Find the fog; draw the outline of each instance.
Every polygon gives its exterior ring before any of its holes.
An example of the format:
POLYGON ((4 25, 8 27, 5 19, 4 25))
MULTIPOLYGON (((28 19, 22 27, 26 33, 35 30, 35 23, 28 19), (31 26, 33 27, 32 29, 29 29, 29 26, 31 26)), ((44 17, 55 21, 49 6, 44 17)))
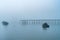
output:
POLYGON ((21 40, 19 39, 24 40, 41 40, 39 39, 44 40, 48 40, 46 39, 51 40, 59 40, 60 39, 60 35, 58 34, 60 34, 59 29, 60 31, 59 27, 60 29, 59 25, 60 26, 58 23, 57 25, 55 24, 50 23, 52 24, 47 23, 50 25, 50 26, 51 27, 46 30, 43 30, 42 25, 43 24, 37 25, 29 25, 25 26, 20 24, 20 20, 32 20, 37 19, 35 20, 42 19, 60 19, 60 0, 0 0, 0 39, 7 40, 21 40), (4 21, 5 21, 9 23, 8 26, 4 26, 2 23, 4 21))
POLYGON ((60 11, 60 2, 59 4, 60 1, 58 0, 0 0, 0 18, 4 18, 3 19, 8 17, 10 19, 11 18, 24 19, 59 19, 60 17, 59 15, 60 11))

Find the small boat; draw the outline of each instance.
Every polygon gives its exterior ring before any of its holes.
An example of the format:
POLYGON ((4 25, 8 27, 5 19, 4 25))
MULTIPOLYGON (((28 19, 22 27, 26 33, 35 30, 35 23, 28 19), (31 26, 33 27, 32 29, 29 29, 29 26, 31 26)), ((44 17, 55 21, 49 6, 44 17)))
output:
POLYGON ((9 24, 8 22, 4 21, 1 23, 6 26, 9 24))

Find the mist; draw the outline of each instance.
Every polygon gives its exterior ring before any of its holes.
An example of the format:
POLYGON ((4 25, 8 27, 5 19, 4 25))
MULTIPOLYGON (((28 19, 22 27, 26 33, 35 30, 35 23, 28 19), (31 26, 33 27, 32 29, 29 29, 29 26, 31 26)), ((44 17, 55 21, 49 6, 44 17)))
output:
POLYGON ((60 37, 59 33, 60 35, 59 29, 60 31, 59 27, 60 29, 59 25, 60 27, 59 23, 58 25, 54 24, 52 26, 52 22, 51 24, 47 23, 51 26, 50 27, 48 30, 43 30, 42 28, 42 24, 38 25, 30 25, 24 26, 20 24, 20 20, 32 20, 37 19, 35 20, 42 19, 60 19, 60 0, 0 0, 0 39, 4 39, 8 40, 8 39, 12 40, 12 39, 16 40, 20 38, 21 39, 23 40, 26 39, 24 40, 29 39, 27 40, 31 39, 32 40, 33 39, 38 40, 36 39, 40 40, 39 39, 45 40, 49 39, 48 40, 52 39, 50 40, 54 39, 55 40, 59 39, 58 40, 60 39, 59 37, 60 37), (1 23, 4 21, 8 22, 8 26, 5 26, 1 23))

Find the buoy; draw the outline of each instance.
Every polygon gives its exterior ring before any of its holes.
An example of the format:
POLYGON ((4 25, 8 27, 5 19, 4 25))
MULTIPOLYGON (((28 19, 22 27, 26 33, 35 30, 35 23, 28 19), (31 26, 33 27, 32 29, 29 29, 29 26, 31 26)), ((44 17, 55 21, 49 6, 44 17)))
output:
POLYGON ((49 25, 47 23, 43 23, 42 27, 45 28, 49 28, 49 25))
POLYGON ((5 26, 7 26, 9 23, 5 21, 4 21, 1 23, 5 26))

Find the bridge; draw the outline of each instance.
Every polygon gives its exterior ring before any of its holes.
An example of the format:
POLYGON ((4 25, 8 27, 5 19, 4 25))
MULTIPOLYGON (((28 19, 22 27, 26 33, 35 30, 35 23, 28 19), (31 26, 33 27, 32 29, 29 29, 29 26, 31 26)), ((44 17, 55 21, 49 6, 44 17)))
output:
POLYGON ((20 24, 26 25, 29 24, 39 24, 39 25, 44 23, 53 24, 59 24, 60 26, 60 19, 41 19, 37 20, 20 20, 20 24))

